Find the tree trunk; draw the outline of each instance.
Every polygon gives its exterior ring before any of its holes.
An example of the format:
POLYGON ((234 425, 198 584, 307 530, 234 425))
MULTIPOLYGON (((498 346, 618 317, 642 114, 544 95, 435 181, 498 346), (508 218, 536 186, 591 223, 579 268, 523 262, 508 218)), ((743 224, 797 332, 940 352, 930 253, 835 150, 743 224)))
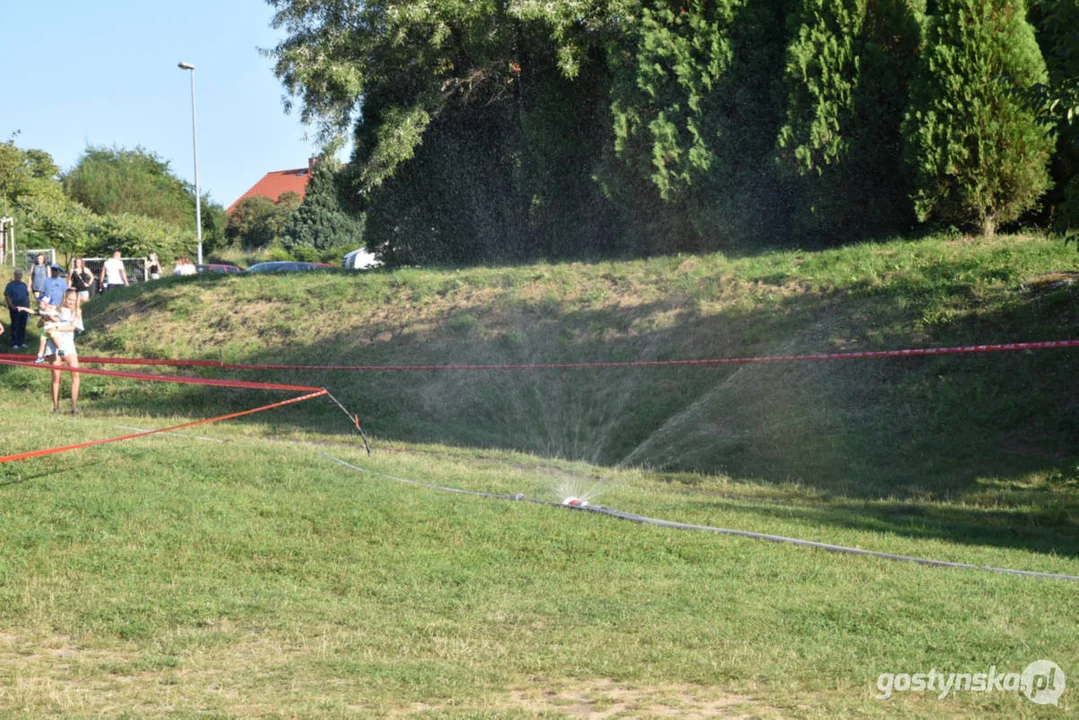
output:
POLYGON ((996 227, 996 221, 994 215, 991 214, 984 217, 982 221, 982 236, 991 238, 995 235, 996 227))

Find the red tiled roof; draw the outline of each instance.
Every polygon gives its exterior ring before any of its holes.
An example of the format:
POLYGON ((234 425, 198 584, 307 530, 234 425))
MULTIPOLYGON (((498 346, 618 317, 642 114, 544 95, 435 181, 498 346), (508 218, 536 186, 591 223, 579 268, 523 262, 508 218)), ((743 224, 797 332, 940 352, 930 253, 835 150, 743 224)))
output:
POLYGON ((296 192, 302 199, 311 176, 311 168, 305 167, 300 169, 277 171, 268 173, 229 207, 226 212, 231 213, 242 200, 255 196, 264 196, 275 202, 285 192, 296 192))

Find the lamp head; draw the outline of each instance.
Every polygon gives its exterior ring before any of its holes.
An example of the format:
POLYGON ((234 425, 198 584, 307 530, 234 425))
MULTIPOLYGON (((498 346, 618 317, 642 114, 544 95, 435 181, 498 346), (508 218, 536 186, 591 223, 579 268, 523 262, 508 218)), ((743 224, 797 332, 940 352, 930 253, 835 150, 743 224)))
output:
POLYGON ((180 69, 191 70, 195 70, 195 65, 185 62, 181 62, 177 64, 180 69))

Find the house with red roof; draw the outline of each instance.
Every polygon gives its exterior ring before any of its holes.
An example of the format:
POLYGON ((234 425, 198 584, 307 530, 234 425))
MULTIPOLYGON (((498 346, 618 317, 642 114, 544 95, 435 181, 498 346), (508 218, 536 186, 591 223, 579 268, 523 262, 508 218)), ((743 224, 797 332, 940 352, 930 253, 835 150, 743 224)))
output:
POLYGON ((226 213, 231 213, 242 200, 255 196, 263 196, 275 202, 286 192, 296 192, 302 200, 305 193, 307 185, 311 178, 317 158, 310 158, 307 168, 269 172, 231 205, 227 209, 226 213))

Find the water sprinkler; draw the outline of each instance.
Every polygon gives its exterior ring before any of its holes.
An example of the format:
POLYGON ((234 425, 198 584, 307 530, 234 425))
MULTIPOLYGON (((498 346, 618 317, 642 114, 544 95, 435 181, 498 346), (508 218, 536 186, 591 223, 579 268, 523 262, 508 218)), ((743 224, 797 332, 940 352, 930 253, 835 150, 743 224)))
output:
POLYGON ((577 508, 581 508, 588 507, 590 503, 588 501, 575 497, 568 497, 563 500, 562 504, 566 506, 577 508))

